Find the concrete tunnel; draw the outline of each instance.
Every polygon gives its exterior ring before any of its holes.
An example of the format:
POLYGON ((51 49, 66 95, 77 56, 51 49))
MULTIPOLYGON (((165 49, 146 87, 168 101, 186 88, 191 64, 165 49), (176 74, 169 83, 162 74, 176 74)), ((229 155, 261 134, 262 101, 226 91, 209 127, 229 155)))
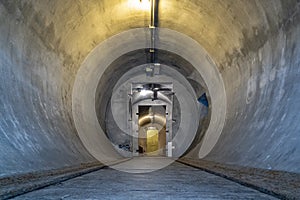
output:
MULTIPOLYGON (((0 68, 1 72, 0 97, 0 182, 5 178, 72 167, 97 162, 108 165, 117 161, 137 157, 166 157, 173 161, 158 163, 160 169, 179 159, 183 159, 251 169, 289 173, 299 177, 300 169, 300 115, 300 4, 299 0, 265 0, 261 1, 203 0, 155 0, 151 1, 129 0, 53 0, 49 1, 17 0, 0 0, 0 68), (147 142, 147 133, 157 131, 158 145, 152 148, 147 142), (208 105, 198 100, 204 95, 208 105)), ((300 193, 293 193, 296 197, 300 198, 300 193)))

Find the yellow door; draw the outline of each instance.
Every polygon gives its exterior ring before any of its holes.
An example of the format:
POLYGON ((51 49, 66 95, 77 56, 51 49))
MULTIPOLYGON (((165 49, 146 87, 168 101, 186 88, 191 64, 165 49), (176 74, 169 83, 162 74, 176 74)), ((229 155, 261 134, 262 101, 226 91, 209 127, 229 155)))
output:
POLYGON ((147 130, 147 153, 153 152, 158 150, 158 130, 147 130))

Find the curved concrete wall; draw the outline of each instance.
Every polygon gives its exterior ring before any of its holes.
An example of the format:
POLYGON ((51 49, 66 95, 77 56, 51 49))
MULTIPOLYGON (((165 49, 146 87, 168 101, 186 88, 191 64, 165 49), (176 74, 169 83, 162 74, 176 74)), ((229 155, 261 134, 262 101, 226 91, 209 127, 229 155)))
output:
MULTIPOLYGON (((300 149, 299 145, 300 139, 299 135, 300 131, 299 121, 300 117, 298 113, 300 106, 300 73, 299 69, 300 65, 300 40, 299 14, 297 14, 283 23, 278 31, 267 34, 268 38, 266 41, 257 47, 256 51, 251 50, 246 46, 244 50, 250 51, 247 55, 237 54, 224 67, 223 75, 226 86, 226 92, 228 99, 228 107, 227 122, 217 146, 207 159, 218 160, 216 161, 262 168, 300 172, 300 149)), ((249 43, 254 43, 260 40, 255 38, 249 40, 249 43)))
MULTIPOLYGON (((149 13, 128 6, 128 0, 99 0, 84 1, 62 0, 43 1, 26 0, 22 1, 0 1, 0 68, 1 72, 0 97, 0 110, 1 114, 0 125, 0 160, 1 176, 16 173, 59 167, 93 160, 92 156, 88 154, 78 138, 73 122, 72 109, 72 92, 76 74, 84 59, 97 45, 114 35, 133 28, 147 27, 149 23, 149 13)), ((192 38, 206 50, 217 65, 225 86, 226 96, 226 121, 220 138, 214 149, 205 158, 214 161, 272 169, 300 172, 299 121, 300 95, 299 86, 300 24, 299 4, 297 0, 233 1, 228 0, 220 1, 195 0, 183 1, 160 0, 159 26, 182 33, 192 38)), ((203 152, 200 144, 190 157, 204 157, 210 150, 203 152)))
POLYGON ((0 69, 1 73, 0 94, 0 176, 4 176, 12 174, 57 168, 67 166, 93 161, 94 159, 85 149, 76 135, 71 113, 66 96, 66 90, 63 69, 66 65, 63 59, 59 57, 56 53, 48 49, 41 39, 37 38, 28 27, 15 19, 14 16, 9 14, 7 9, 0 3, 0 69))

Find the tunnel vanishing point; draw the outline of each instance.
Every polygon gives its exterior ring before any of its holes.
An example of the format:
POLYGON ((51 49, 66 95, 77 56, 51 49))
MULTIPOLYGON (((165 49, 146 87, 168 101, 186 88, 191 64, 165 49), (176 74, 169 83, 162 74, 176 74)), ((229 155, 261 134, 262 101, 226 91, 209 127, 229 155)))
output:
POLYGON ((35 189, 20 190, 28 187, 28 182, 33 182, 42 177, 49 180, 50 175, 77 173, 101 165, 125 172, 153 172, 178 162, 185 163, 242 183, 279 198, 300 199, 300 0, 294 0, 85 0, 0 0, 0 177, 0 198, 10 198, 35 189), (250 181, 258 174, 265 175, 270 182, 278 182, 277 188, 268 182, 263 185, 262 180, 250 181), (248 181, 233 177, 233 170, 236 175, 248 173, 248 181), (16 181, 20 176, 23 182, 16 181), (124 162, 129 165, 121 166, 124 162))

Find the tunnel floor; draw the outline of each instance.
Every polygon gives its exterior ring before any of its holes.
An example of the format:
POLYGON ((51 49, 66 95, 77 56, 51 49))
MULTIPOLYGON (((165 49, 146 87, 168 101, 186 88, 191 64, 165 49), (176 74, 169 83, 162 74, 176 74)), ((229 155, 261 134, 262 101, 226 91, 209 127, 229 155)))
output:
POLYGON ((255 190, 225 179, 183 164, 176 162, 163 169, 149 173, 128 173, 119 171, 108 167, 67 181, 14 198, 22 200, 27 199, 275 199, 275 198, 255 190))

